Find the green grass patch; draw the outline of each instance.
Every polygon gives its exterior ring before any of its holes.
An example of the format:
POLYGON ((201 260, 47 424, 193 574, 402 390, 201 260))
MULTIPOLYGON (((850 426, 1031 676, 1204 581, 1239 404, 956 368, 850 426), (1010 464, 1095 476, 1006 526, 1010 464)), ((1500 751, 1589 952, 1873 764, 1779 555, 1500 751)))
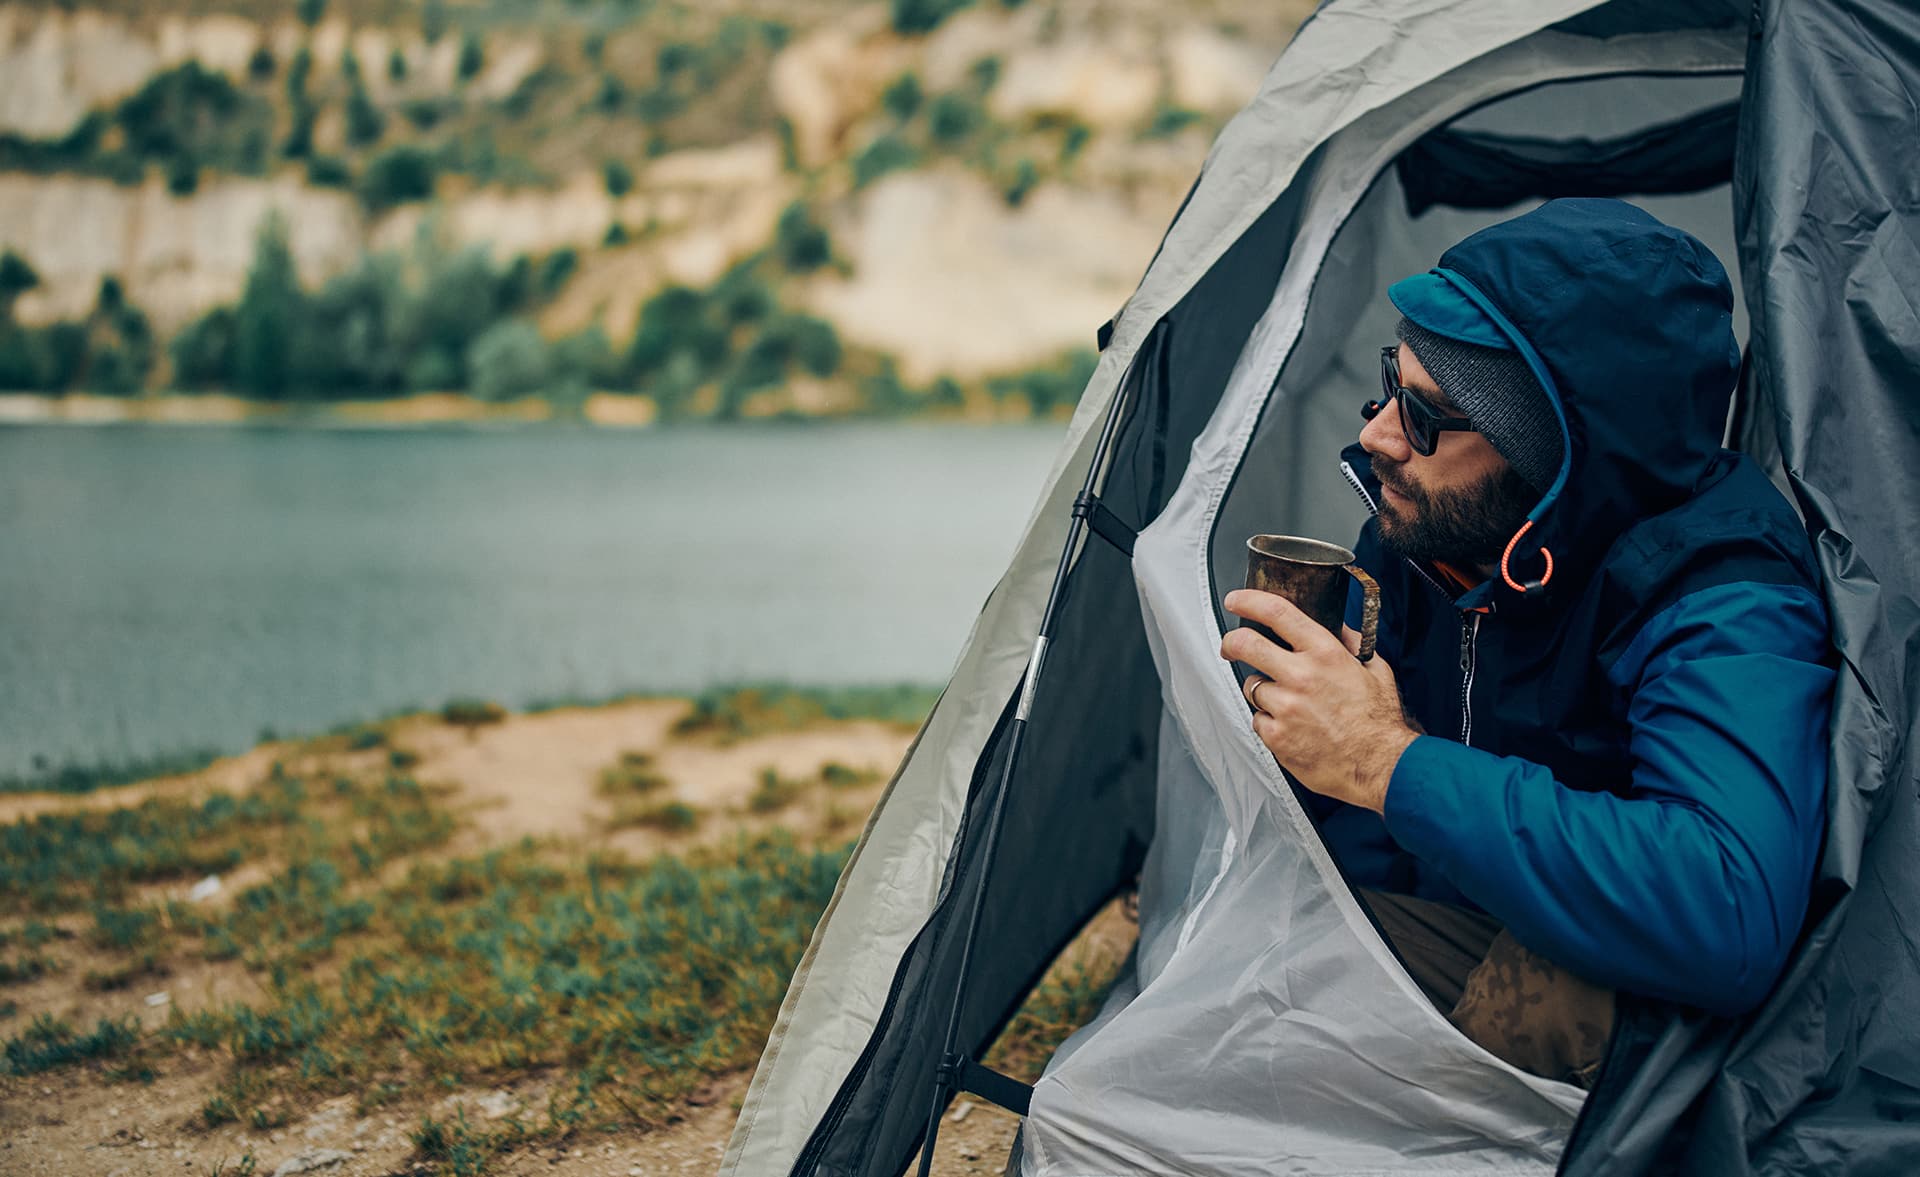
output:
POLYGON ((614 798, 644 796, 658 792, 669 787, 671 782, 659 772, 649 754, 636 751, 624 751, 615 763, 602 770, 598 779, 598 792, 603 796, 614 798))
POLYGON ((111 1058, 127 1053, 138 1042, 139 1032, 132 1021, 100 1020, 92 1032, 80 1034, 63 1021, 44 1014, 37 1017, 25 1031, 8 1039, 3 1049, 8 1072, 17 1076, 35 1074, 82 1061, 111 1058))
POLYGON ((776 812, 785 808, 800 797, 807 788, 808 781, 782 778, 774 768, 768 767, 761 771, 755 789, 748 799, 747 806, 751 812, 761 814, 776 812))
POLYGON ((455 699, 446 703, 440 710, 440 718, 446 723, 471 729, 505 721, 507 710, 499 704, 491 701, 475 699, 455 699))
POLYGON ((675 725, 675 735, 705 735, 725 742, 802 729, 824 721, 868 719, 915 728, 927 717, 941 692, 936 688, 912 684, 872 687, 800 687, 776 684, 720 686, 694 698, 692 710, 675 725))
POLYGON ((1055 967, 1027 999, 987 1054, 984 1064, 1027 1082, 1037 1081, 1047 1061, 1067 1036, 1093 1019, 1118 977, 1119 961, 1079 961, 1055 967))
POLYGON ((689 833, 699 828, 705 817, 704 811, 686 802, 674 800, 651 801, 623 798, 615 801, 609 822, 610 828, 648 828, 671 834, 689 833))

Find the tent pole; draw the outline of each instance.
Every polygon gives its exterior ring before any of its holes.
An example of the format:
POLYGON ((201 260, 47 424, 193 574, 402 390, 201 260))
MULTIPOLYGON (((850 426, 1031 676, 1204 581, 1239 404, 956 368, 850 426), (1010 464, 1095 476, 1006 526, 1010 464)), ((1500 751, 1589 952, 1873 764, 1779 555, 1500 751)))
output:
MULTIPOLYGON (((986 888, 991 875, 1011 781, 1017 766, 1043 662, 1076 550, 1088 534, 1090 515, 1101 508, 1094 491, 1116 437, 1132 381, 1123 375, 1111 402, 1080 493, 1075 500, 1072 523, 1057 566, 1023 682, 1009 736, 1007 756, 997 782, 987 820, 987 835, 977 882, 971 896, 959 970, 956 977, 940 1060, 935 1069, 935 1079, 918 1176, 929 1177, 944 1106, 959 1087, 962 1074, 970 1062, 957 1049, 966 984, 983 914, 986 888)), ((1150 337, 1140 350, 1146 352, 1157 340, 1150 337)))

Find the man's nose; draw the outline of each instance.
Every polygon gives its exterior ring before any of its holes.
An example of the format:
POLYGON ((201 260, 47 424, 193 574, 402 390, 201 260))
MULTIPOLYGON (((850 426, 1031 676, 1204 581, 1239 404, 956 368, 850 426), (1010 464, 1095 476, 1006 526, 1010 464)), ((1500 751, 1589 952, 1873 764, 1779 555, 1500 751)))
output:
POLYGON ((1363 426, 1358 439, 1367 453, 1380 455, 1397 462, 1408 461, 1413 455, 1413 451, 1400 425, 1399 405, 1389 401, 1363 426))

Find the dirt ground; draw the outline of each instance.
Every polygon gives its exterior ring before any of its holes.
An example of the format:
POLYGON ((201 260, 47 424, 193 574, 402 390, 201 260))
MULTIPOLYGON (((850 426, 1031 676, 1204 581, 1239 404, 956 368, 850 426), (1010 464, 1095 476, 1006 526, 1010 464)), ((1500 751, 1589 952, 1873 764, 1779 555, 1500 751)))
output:
MULTIPOLYGON (((637 856, 774 822, 803 831, 854 834, 912 739, 910 730, 875 722, 832 722, 728 744, 672 733, 686 701, 645 699, 520 716, 468 730, 422 715, 388 724, 388 744, 418 754, 417 778, 454 786, 450 801, 468 823, 448 853, 463 853, 530 834, 576 840, 584 850, 615 847, 637 856), (643 752, 671 783, 671 795, 711 815, 696 834, 675 837, 647 829, 607 830, 608 801, 595 791, 599 772, 626 752, 643 752), (871 774, 864 785, 811 793, 777 815, 755 815, 744 804, 767 767, 788 778, 816 774, 829 761, 871 774)), ((508 1088, 463 1091, 358 1116, 352 1096, 323 1102, 273 1131, 202 1128, 197 1115, 223 1075, 219 1059, 187 1050, 151 1083, 109 1082, 96 1070, 73 1066, 11 1083, 0 1100, 0 1174, 22 1177, 205 1175, 259 1174, 381 1177, 418 1172, 409 1133, 426 1114, 444 1119, 462 1112, 476 1126, 545 1107, 546 1086, 564 1078, 546 1074, 508 1088)), ((744 1071, 715 1081, 688 1101, 679 1120, 651 1133, 581 1135, 556 1145, 528 1147, 490 1162, 488 1173, 569 1177, 715 1173, 751 1072, 744 1071)), ((152 1028, 163 1024, 175 1002, 184 1008, 251 996, 257 985, 236 962, 201 962, 113 993, 85 993, 70 979, 87 964, 85 946, 68 941, 58 947, 71 964, 64 972, 10 988, 16 1030, 41 1011, 81 1024, 132 1013, 152 1028)), ((387 748, 355 753, 293 741, 266 745, 191 774, 74 797, 0 797, 0 823, 55 809, 128 805, 154 795, 196 796, 217 789, 239 790, 262 778, 275 759, 385 757, 387 748)), ((962 1096, 943 1125, 934 1172, 942 1177, 1001 1173, 1018 1121, 998 1108, 962 1096)), ((1132 928, 1115 907, 1082 938, 1103 953, 1123 953, 1132 928)), ((247 882, 237 874, 224 882, 229 895, 247 882)))

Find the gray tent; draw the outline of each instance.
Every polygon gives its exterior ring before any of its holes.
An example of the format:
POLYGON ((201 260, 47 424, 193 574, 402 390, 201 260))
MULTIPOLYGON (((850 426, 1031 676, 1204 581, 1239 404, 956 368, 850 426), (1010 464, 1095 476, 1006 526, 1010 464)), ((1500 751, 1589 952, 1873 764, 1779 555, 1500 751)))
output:
POLYGON ((957 1020, 962 1051, 984 1048, 1056 952, 1115 891, 1139 877, 1141 938, 1133 963, 1097 1020, 1062 1047, 1034 1090, 1021 1153, 1027 1174, 1920 1172, 1920 852, 1910 684, 1920 682, 1919 414, 1902 401, 1920 381, 1919 12, 1897 0, 1331 0, 1302 28, 1248 108, 1225 129, 1138 290, 1116 317, 1055 469, 1008 572, 986 604, 945 693, 869 825, 794 979, 725 1155, 726 1174, 897 1175, 922 1137, 975 889, 985 885, 983 915, 957 1020), (1625 195, 1737 260, 1751 364, 1729 437, 1767 463, 1801 509, 1823 566, 1842 666, 1835 704, 1829 834, 1798 954, 1768 1003, 1739 1022, 1629 999, 1592 1093, 1517 1072, 1451 1031, 1374 932, 1249 726, 1231 672, 1215 655, 1243 536, 1259 530, 1351 536, 1362 517, 1336 466, 1374 382, 1372 346, 1392 332, 1386 284, 1426 267, 1451 243, 1546 196, 1625 195), (995 781, 1023 731, 992 871, 983 870, 995 781), (1073 503, 1098 451, 1102 533, 1086 536, 1073 503), (1043 658, 1034 643, 1069 534, 1074 543, 1043 658))

